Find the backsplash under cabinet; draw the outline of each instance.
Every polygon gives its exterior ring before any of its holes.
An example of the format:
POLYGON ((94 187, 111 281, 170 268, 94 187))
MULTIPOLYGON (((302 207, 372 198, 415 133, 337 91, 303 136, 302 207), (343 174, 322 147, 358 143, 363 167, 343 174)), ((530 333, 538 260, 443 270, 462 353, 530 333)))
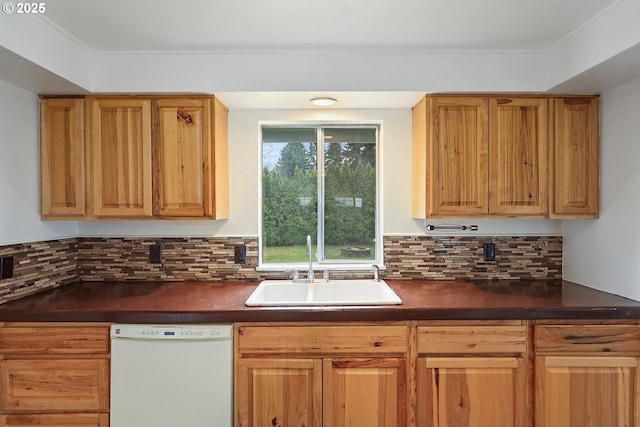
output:
MULTIPOLYGON (((4 246, 0 247, 0 256, 14 256, 14 276, 0 281, 0 303, 80 280, 96 281, 257 281, 266 278, 284 278, 284 273, 268 273, 256 271, 258 263, 258 241, 256 237, 210 238, 74 238, 4 246), (240 243, 246 246, 246 263, 238 264, 234 262, 235 248, 240 243), (149 248, 153 245, 161 245, 161 263, 149 263, 149 248)), ((509 236, 487 237, 452 236, 384 236, 385 269, 381 274, 382 278, 392 280, 514 280, 540 279, 557 280, 562 279, 562 236, 509 236), (483 261, 483 243, 493 243, 495 247, 495 261, 483 261)), ((348 277, 369 277, 368 272, 361 272, 348 277)))

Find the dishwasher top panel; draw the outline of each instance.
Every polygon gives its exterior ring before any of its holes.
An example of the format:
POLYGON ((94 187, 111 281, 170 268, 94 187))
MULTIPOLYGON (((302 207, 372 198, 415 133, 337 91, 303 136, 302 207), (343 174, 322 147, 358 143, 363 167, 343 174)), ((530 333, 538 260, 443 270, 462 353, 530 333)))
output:
POLYGON ((115 324, 111 326, 110 335, 112 339, 160 340, 228 340, 232 339, 233 333, 233 324, 202 324, 160 325, 138 324, 115 324))

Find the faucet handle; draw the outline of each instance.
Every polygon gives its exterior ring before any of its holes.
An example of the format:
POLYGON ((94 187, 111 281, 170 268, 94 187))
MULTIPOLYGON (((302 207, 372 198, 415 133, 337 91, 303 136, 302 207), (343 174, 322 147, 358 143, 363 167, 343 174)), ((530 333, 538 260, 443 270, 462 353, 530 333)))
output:
POLYGON ((323 280, 329 281, 330 280, 330 276, 329 269, 325 269, 323 272, 323 280))
POLYGON ((292 281, 294 282, 299 281, 299 271, 294 269, 288 269, 284 271, 286 272, 284 273, 292 273, 292 281))

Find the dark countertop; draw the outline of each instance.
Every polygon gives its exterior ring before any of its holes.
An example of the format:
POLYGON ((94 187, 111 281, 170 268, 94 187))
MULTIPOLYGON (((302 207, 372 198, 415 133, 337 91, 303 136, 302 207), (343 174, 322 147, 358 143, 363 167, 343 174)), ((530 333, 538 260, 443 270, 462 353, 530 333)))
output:
POLYGON ((244 303, 258 282, 79 282, 0 305, 0 322, 19 321, 86 321, 142 323, 216 323, 246 321, 387 321, 444 319, 449 320, 514 319, 640 319, 640 302, 635 301, 565 281, 519 281, 515 282, 427 281, 387 281, 404 302, 401 306, 246 307, 244 303))

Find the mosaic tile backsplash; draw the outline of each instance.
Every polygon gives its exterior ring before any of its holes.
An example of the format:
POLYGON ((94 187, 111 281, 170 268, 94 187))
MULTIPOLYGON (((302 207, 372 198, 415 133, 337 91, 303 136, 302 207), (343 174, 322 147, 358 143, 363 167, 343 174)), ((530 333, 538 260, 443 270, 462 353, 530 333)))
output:
MULTIPOLYGON (((0 280, 0 303, 79 280, 96 281, 122 280, 131 281, 149 280, 178 281, 260 280, 266 278, 285 278, 285 274, 257 272, 258 254, 258 242, 256 238, 78 238, 5 246, 0 246, 0 256, 14 256, 14 278, 0 280), (149 246, 160 243, 162 250, 162 264, 149 264, 149 246), (246 264, 234 264, 234 247, 240 244, 246 245, 246 264)), ((384 243, 386 269, 380 273, 384 279, 480 280, 562 279, 562 236, 510 236, 488 237, 446 236, 385 236, 384 243), (496 261, 483 261, 483 243, 495 243, 496 261)), ((347 277, 371 277, 364 272, 347 277)), ((348 275, 334 274, 340 278, 348 275)))
POLYGON ((78 277, 78 244, 77 239, 58 240, 12 245, 0 246, 0 257, 13 256, 13 277, 0 280, 0 303, 15 299, 45 290, 57 287, 76 281, 78 277))

